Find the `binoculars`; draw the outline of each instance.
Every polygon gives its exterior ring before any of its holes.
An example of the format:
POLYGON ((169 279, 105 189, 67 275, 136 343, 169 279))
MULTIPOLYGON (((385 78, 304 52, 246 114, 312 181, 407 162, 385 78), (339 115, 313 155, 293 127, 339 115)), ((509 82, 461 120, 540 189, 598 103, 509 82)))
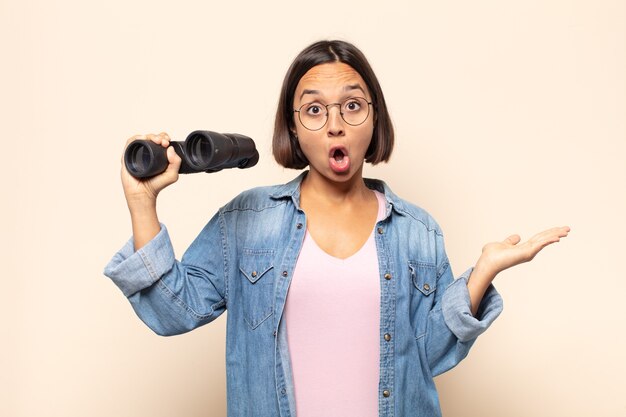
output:
MULTIPOLYGON (((183 174, 202 172, 212 173, 227 168, 248 168, 256 165, 259 159, 259 155, 254 142, 251 138, 238 134, 223 134, 210 131, 197 130, 188 135, 184 142, 173 141, 169 143, 182 160, 179 172, 183 174)), ((136 178, 140 179, 152 177, 165 171, 168 165, 168 161, 165 148, 149 140, 135 140, 127 146, 124 156, 124 163, 129 173, 136 178)))

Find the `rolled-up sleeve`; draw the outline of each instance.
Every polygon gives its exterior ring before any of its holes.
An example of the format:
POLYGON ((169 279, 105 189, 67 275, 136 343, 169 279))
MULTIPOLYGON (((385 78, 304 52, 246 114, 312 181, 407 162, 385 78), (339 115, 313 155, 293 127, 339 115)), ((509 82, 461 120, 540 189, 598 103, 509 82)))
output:
POLYGON ((104 269, 104 274, 114 282, 127 297, 152 285, 164 275, 171 270, 175 262, 174 251, 165 225, 161 224, 161 229, 156 236, 139 250, 134 251, 134 241, 132 236, 127 242, 113 257, 104 269))
POLYGON ((212 321, 226 310, 226 281, 225 242, 221 217, 218 212, 208 223, 187 250, 180 261, 176 260, 171 242, 166 228, 162 223, 160 232, 143 247, 135 252, 132 237, 105 267, 104 272, 123 292, 142 321, 159 335, 172 335, 186 332, 212 321))
POLYGON ((428 317, 426 336, 426 353, 432 375, 436 376, 452 368, 465 358, 479 335, 486 331, 503 310, 503 301, 493 285, 489 286, 482 299, 475 317, 471 312, 471 302, 467 285, 473 266, 455 280, 444 247, 443 236, 439 233, 437 245, 438 273, 437 299, 428 317))
POLYGON ((501 297, 493 285, 489 286, 484 295, 479 306, 476 316, 472 315, 471 310, 471 304, 469 292, 467 286, 468 280, 473 270, 473 266, 448 286, 443 296, 442 303, 442 310, 445 322, 449 328, 462 343, 476 338, 486 330, 502 311, 503 307, 503 302, 501 297))

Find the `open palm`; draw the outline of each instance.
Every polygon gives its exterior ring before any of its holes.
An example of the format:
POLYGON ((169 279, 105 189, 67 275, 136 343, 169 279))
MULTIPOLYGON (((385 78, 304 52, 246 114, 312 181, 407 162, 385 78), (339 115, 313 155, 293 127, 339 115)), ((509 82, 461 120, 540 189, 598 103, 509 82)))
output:
POLYGON ((532 260, 540 250, 553 243, 560 241, 560 238, 568 236, 570 229, 567 225, 562 227, 555 227, 536 234, 526 241, 520 244, 521 239, 519 235, 515 234, 510 236, 503 241, 499 242, 492 242, 485 245, 482 250, 482 254, 478 262, 487 271, 494 276, 500 272, 515 265, 532 260))

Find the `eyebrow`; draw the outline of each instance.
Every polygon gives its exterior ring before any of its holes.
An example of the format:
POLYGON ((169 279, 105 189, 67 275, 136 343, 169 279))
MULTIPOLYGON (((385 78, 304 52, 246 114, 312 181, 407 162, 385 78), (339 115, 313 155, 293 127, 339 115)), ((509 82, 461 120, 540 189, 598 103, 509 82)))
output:
POLYGON ((300 97, 300 101, 304 95, 309 94, 318 94, 320 93, 319 90, 314 90, 304 89, 300 97))
MULTIPOLYGON (((342 89, 345 91, 360 90, 365 96, 365 92, 358 82, 357 84, 353 84, 347 85, 342 89)), ((318 90, 304 89, 300 97, 300 101, 304 95, 309 94, 320 94, 320 91, 318 90)))
POLYGON ((359 90, 365 95, 365 92, 358 82, 357 84, 354 84, 348 85, 344 87, 344 91, 359 90))

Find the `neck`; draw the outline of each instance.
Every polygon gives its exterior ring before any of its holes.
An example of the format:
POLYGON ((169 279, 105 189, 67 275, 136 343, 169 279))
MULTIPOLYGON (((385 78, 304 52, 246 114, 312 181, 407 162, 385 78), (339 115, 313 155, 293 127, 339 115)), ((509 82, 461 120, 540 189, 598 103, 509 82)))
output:
POLYGON ((371 195, 371 191, 366 186, 362 176, 362 172, 355 173, 351 178, 346 181, 334 181, 329 179, 313 170, 311 170, 306 176, 302 182, 301 187, 301 199, 306 200, 324 200, 329 203, 353 202, 358 203, 368 199, 371 195))

